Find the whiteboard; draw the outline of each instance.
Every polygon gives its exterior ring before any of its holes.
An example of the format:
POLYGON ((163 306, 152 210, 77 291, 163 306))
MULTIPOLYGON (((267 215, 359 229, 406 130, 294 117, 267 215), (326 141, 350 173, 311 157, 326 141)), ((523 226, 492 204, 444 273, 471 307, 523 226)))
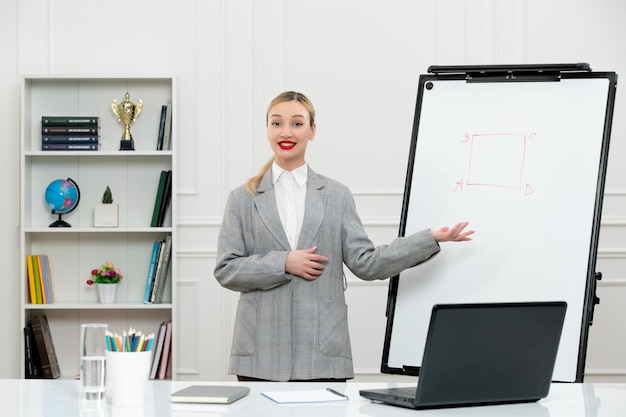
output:
POLYGON ((392 279, 389 292, 387 325, 382 372, 403 373, 404 365, 419 368, 432 306, 441 303, 540 301, 567 301, 568 308, 553 380, 573 382, 579 380, 587 335, 590 288, 595 288, 595 263, 610 127, 616 80, 615 74, 580 73, 554 81, 528 82, 468 82, 465 77, 421 75, 401 220, 401 236, 429 228, 434 229, 466 220, 476 233, 470 243, 441 243, 441 252, 429 261, 405 271, 392 279))

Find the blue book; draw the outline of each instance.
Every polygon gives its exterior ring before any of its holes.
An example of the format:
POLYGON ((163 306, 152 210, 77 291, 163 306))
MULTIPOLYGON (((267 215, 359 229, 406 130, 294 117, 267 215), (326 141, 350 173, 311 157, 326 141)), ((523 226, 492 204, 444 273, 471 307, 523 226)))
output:
POLYGON ((46 296, 46 303, 49 304, 53 303, 53 294, 50 273, 48 255, 39 255, 42 269, 43 276, 44 288, 46 296))
POLYGON ((153 245, 153 249, 149 268, 145 290, 144 294, 144 298, 143 303, 150 303, 151 291, 153 286, 152 284, 154 279, 156 268, 158 258, 161 245, 161 241, 155 241, 153 245))

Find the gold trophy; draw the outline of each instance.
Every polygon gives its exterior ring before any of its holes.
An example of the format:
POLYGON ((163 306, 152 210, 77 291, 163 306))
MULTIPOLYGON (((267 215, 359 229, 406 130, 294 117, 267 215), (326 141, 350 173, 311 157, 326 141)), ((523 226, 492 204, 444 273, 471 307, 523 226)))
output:
POLYGON ((111 106, 113 113, 117 116, 118 120, 124 124, 124 133, 120 142, 120 150, 134 150, 134 142, 130 130, 130 126, 142 112, 143 104, 141 99, 136 103, 130 102, 130 97, 128 91, 125 95, 125 100, 121 103, 117 103, 116 99, 113 99, 111 106))

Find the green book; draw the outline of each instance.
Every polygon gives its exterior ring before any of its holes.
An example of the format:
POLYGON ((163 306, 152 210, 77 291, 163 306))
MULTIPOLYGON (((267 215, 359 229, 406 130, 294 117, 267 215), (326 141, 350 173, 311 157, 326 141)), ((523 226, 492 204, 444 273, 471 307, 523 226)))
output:
POLYGON ((36 304, 44 304, 43 298, 41 282, 40 277, 40 273, 38 261, 36 255, 32 255, 29 257, 32 264, 34 278, 34 282, 36 294, 36 304))
POLYGON ((167 170, 162 170, 160 174, 159 182, 156 195, 152 218, 151 223, 151 227, 158 227, 159 214, 161 206, 164 196, 165 188, 167 177, 167 170))

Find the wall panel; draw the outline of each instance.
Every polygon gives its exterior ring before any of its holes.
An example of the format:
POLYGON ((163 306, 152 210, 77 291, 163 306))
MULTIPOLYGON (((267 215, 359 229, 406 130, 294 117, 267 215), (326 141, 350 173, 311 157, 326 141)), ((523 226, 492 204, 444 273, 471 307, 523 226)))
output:
MULTIPOLYGON (((78 0, 40 0, 24 2, 1 2, 1 20, 15 27, 18 37, 13 53, 19 74, 128 75, 175 74, 178 86, 179 184, 180 245, 177 249, 179 271, 180 319, 189 338, 180 342, 180 379, 232 379, 226 372, 237 294, 220 288, 213 276, 217 235, 227 193, 257 171, 270 154, 265 135, 265 109, 270 99, 284 89, 298 89, 310 96, 318 110, 318 134, 309 149, 308 159, 314 170, 343 182, 354 191, 357 207, 370 236, 377 243, 385 243, 397 234, 419 75, 432 65, 587 62, 595 69, 626 73, 626 50, 622 45, 626 30, 621 21, 626 12, 623 0, 551 0, 452 0, 398 1, 366 0, 299 2, 284 0, 159 0, 91 2, 87 8, 78 0)), ((615 335, 624 329, 626 264, 626 122, 626 107, 618 92, 598 260, 604 279, 599 283, 600 305, 596 307, 596 321, 591 329, 587 366, 592 378, 626 379, 623 340, 615 335)), ((381 354, 368 335, 384 333, 384 306, 387 294, 386 282, 367 283, 349 276, 348 300, 357 378, 377 378, 381 354)), ((0 67, 4 82, 0 84, 1 108, 14 107, 18 83, 15 66, 0 67)), ((19 376, 19 364, 1 364, 0 377, 19 376)), ((18 311, 14 293, 1 295, 0 303, 18 311)), ((7 175, 18 175, 18 158, 4 165, 7 175)), ((18 131, 17 115, 8 116, 5 131, 18 131)), ((17 247, 17 232, 2 237, 7 248, 17 247)), ((11 218, 11 207, 1 207, 2 218, 11 218)), ((123 92, 115 92, 111 98, 119 98, 123 92)))

